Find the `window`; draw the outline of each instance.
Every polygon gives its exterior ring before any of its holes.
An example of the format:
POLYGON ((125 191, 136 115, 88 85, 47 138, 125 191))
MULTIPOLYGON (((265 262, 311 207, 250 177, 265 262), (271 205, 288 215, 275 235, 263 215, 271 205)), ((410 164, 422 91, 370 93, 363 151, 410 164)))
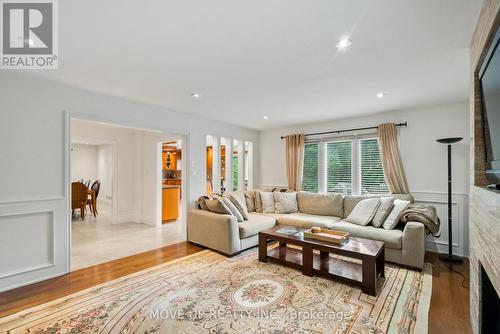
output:
POLYGON ((389 190, 385 182, 383 170, 381 162, 379 146, 377 137, 365 137, 359 139, 355 137, 350 137, 347 139, 321 141, 317 143, 306 143, 304 150, 304 157, 302 189, 307 191, 316 192, 330 192, 341 193, 346 195, 357 194, 388 194, 389 190))
POLYGON ((233 152, 233 191, 237 191, 238 189, 238 182, 239 174, 238 169, 239 165, 238 156, 238 152, 239 151, 235 150, 233 152))
POLYGON ((378 138, 371 138, 369 139, 363 139, 359 141, 360 149, 360 166, 361 194, 385 194, 390 192, 385 182, 383 170, 380 157, 378 138))
POLYGON ((318 147, 318 143, 314 143, 310 144, 305 144, 304 153, 303 179, 302 182, 302 189, 306 191, 318 192, 318 160, 319 156, 318 147))
POLYGON ((244 156, 245 166, 244 189, 245 190, 253 189, 253 143, 248 141, 244 141, 245 152, 244 156))
POLYGON ((327 168, 327 192, 331 192, 342 193, 346 195, 349 195, 353 193, 352 166, 352 141, 339 141, 335 142, 328 142, 326 150, 327 168))

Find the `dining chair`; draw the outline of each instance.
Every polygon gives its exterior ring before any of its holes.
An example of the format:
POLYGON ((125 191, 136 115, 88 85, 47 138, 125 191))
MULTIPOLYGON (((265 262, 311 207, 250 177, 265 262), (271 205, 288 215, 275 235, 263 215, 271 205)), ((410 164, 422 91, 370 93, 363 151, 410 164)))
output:
POLYGON ((98 214, 97 209, 97 199, 99 194, 101 182, 98 180, 96 180, 92 185, 90 189, 94 194, 94 200, 92 197, 90 198, 87 197, 87 201, 86 203, 94 214, 96 215, 98 214))
POLYGON ((71 185, 71 204, 72 214, 73 216, 75 209, 80 209, 80 215, 82 219, 85 219, 85 209, 87 201, 88 193, 88 188, 82 183, 77 182, 73 182, 71 185))

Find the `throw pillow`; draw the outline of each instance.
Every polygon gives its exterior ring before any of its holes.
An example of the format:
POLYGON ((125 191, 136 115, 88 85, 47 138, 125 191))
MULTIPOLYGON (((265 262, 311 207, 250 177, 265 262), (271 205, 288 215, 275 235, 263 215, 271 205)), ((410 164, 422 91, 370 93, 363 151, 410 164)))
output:
POLYGON ((252 212, 256 211, 255 202, 256 192, 252 190, 250 191, 246 191, 244 192, 246 203, 247 208, 248 212, 252 212))
POLYGON ((243 192, 241 191, 236 191, 238 192, 234 192, 224 193, 224 196, 227 196, 236 207, 239 211, 243 217, 244 220, 248 220, 248 211, 247 209, 245 196, 243 192))
POLYGON ((274 196, 273 192, 260 192, 260 196, 262 205, 262 212, 265 213, 275 213, 275 205, 274 196))
POLYGON ((206 196, 202 196, 198 199, 197 203, 197 207, 202 210, 209 211, 210 211, 205 202, 206 198, 207 199, 209 198, 206 196))
POLYGON ((205 203, 209 211, 216 213, 233 215, 230 209, 226 206, 221 198, 217 198, 215 199, 205 199, 205 203))
POLYGON ((354 208, 353 210, 346 219, 349 222, 359 225, 365 226, 369 224, 372 220, 376 213, 381 201, 379 198, 369 198, 360 201, 354 208))
POLYGON ((263 212, 262 207, 262 203, 260 193, 262 192, 257 190, 256 192, 255 190, 255 211, 261 213, 263 212))
POLYGON ((236 217, 238 222, 243 222, 244 220, 243 216, 241 214, 237 208, 231 201, 229 198, 225 197, 222 198, 222 199, 224 203, 228 208, 231 211, 232 215, 236 217))
POLYGON ((397 225, 398 224, 404 210, 407 208, 410 203, 410 201, 405 201, 397 199, 395 199, 394 202, 394 206, 392 210, 386 220, 384 221, 383 226, 384 229, 394 229, 397 225))
POLYGON ((379 207, 372 221, 372 225, 376 227, 381 227, 394 205, 393 203, 394 199, 393 197, 381 197, 380 200, 381 202, 379 207))
POLYGON ((297 192, 274 192, 275 209, 275 213, 282 214, 294 213, 298 211, 297 192))

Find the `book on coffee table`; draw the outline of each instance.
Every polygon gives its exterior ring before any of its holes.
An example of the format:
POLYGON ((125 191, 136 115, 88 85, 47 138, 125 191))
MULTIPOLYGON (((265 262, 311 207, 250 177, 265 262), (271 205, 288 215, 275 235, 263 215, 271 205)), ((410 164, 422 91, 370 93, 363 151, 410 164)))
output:
POLYGON ((279 233, 287 235, 294 235, 298 233, 303 233, 292 228, 285 228, 287 227, 276 230, 276 233, 279 233))

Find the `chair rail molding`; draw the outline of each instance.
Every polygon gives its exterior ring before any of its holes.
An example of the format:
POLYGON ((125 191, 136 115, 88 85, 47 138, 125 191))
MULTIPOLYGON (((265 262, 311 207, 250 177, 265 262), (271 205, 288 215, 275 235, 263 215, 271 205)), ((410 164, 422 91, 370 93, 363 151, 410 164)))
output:
MULTIPOLYGON (((469 253, 469 195, 464 193, 452 193, 452 216, 453 238, 452 246, 455 254, 468 257, 469 253)), ((426 250, 433 252, 441 252, 446 253, 448 245, 447 204, 447 192, 413 191, 411 192, 415 199, 415 203, 425 205, 432 205, 436 207, 441 223, 441 235, 438 239, 429 234, 426 239, 426 250)))

